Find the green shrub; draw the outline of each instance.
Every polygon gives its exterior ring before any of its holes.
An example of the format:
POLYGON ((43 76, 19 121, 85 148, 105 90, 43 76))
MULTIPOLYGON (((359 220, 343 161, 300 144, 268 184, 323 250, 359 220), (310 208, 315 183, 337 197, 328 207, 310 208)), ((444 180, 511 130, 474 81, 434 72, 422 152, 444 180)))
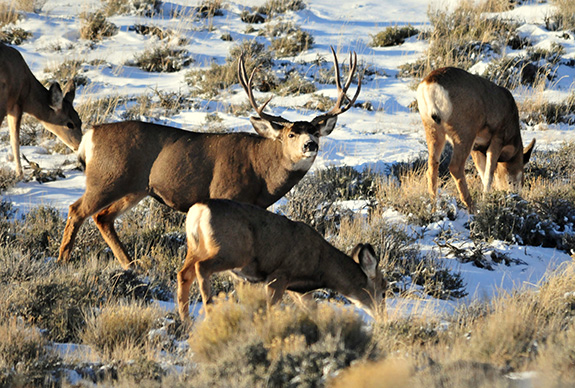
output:
POLYGON ((391 26, 371 37, 372 40, 370 44, 373 47, 381 47, 394 46, 402 44, 408 38, 415 35, 419 34, 418 30, 410 25, 406 26, 399 27, 395 26, 391 26))

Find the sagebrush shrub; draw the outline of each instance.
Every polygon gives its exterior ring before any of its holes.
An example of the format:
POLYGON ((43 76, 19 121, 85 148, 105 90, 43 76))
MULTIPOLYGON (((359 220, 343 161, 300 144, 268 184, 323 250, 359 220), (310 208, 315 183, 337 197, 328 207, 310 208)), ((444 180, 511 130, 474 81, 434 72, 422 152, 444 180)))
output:
POLYGON ((111 358, 115 351, 125 348, 139 349, 143 350, 149 343, 148 333, 153 327, 155 323, 162 315, 161 309, 150 305, 145 305, 140 302, 133 302, 131 303, 112 303, 104 306, 97 312, 90 311, 86 312, 86 326, 81 335, 83 343, 88 344, 105 357, 111 358))
POLYGON ((80 15, 81 22, 80 35, 81 38, 93 41, 99 41, 106 37, 110 37, 116 34, 118 30, 117 26, 106 19, 106 15, 101 11, 97 11, 93 13, 84 13, 80 15))
POLYGON ((184 67, 190 64, 192 60, 188 51, 184 49, 171 47, 167 45, 159 45, 148 49, 141 53, 135 55, 135 59, 134 64, 143 70, 150 72, 176 72, 180 70, 184 67))
POLYGON ((371 40, 370 45, 373 47, 382 47, 395 46, 404 43, 405 39, 415 35, 419 34, 419 31, 411 25, 403 26, 402 27, 394 26, 387 27, 385 30, 379 32, 375 35, 371 36, 371 40))

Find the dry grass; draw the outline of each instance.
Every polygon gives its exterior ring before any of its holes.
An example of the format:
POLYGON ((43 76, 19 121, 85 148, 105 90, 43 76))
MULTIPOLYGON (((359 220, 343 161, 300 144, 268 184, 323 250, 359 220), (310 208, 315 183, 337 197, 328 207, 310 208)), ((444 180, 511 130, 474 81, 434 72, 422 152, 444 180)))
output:
POLYGON ((91 311, 86 312, 86 324, 81 336, 83 343, 89 345, 107 359, 126 359, 135 358, 142 353, 151 345, 148 334, 156 322, 163 314, 159 308, 143 304, 137 301, 128 303, 111 303, 101 308, 97 312, 91 311))
POLYGON ((468 69, 490 52, 502 53, 510 40, 516 38, 516 25, 498 19, 485 16, 484 12, 499 8, 504 1, 485 1, 478 4, 470 0, 462 0, 452 12, 446 11, 441 8, 429 8, 428 13, 433 29, 429 37, 430 45, 424 58, 413 64, 403 65, 402 70, 404 74, 414 76, 418 78, 422 77, 434 69, 446 66, 453 66, 468 69))

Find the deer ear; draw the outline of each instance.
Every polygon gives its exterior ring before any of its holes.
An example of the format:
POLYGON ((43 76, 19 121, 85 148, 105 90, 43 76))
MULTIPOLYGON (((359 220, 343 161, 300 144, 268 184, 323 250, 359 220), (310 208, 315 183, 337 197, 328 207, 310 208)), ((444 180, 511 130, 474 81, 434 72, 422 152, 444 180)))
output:
POLYGON ((531 155, 534 148, 535 142, 536 141, 534 137, 528 146, 523 149, 523 161, 524 165, 528 163, 529 160, 531 155))
POLYGON ((76 92, 75 84, 73 80, 70 80, 66 85, 64 89, 64 96, 63 98, 71 104, 72 104, 75 97, 75 90, 76 92))
POLYGON ((264 137, 272 139, 276 139, 280 136, 283 126, 280 124, 265 120, 258 117, 250 116, 250 121, 258 134, 264 137))
POLYGON ((53 83, 52 83, 49 89, 50 97, 50 106, 53 110, 58 111, 62 109, 63 97, 62 91, 59 84, 55 82, 53 83))
POLYGON ((357 260, 354 256, 354 260, 358 261, 363 272, 370 278, 375 278, 377 271, 377 267, 379 263, 379 258, 377 257, 373 248, 370 244, 359 244, 354 250, 354 252, 357 256, 357 260))
POLYGON ((321 136, 328 136, 333 130, 337 122, 337 116, 321 116, 314 119, 312 123, 318 130, 321 136))

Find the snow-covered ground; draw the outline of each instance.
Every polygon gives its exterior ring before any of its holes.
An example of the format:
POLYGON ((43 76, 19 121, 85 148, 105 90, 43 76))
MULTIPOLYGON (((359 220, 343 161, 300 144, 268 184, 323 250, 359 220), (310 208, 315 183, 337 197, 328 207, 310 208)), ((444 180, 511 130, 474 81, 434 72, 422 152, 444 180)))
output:
MULTIPOLYGON (((353 108, 339 117, 337 127, 330 136, 321 140, 320 153, 312 170, 332 165, 382 170, 391 163, 410 160, 426 150, 422 126, 418 114, 410 111, 407 106, 415 99, 414 79, 397 78, 399 65, 418 59, 427 47, 427 42, 411 37, 401 46, 382 48, 369 47, 370 37, 389 25, 411 25, 419 29, 429 28, 427 6, 450 7, 456 0, 430 2, 426 0, 351 0, 335 4, 332 0, 309 0, 306 10, 285 14, 284 19, 297 23, 313 35, 315 43, 312 49, 290 60, 297 62, 311 62, 319 56, 331 62, 329 46, 334 45, 342 62, 349 51, 356 51, 361 62, 377 72, 375 76, 365 81, 358 102, 370 101, 375 110, 353 108)), ((45 78, 44 69, 66 60, 77 59, 87 62, 94 59, 107 61, 105 66, 84 66, 90 83, 77 89, 75 104, 106 96, 135 96, 156 89, 167 92, 187 89, 183 74, 190 68, 207 67, 211 61, 224 62, 230 48, 242 40, 255 39, 255 35, 245 34, 246 24, 240 21, 239 15, 244 8, 263 4, 264 0, 228 1, 224 16, 214 18, 212 32, 200 27, 205 21, 164 16, 151 19, 137 16, 113 16, 108 19, 120 28, 117 34, 93 45, 79 38, 80 13, 101 8, 100 0, 48 0, 40 14, 30 14, 17 25, 33 33, 33 37, 17 47, 38 79, 45 78), (136 23, 156 25, 173 29, 188 40, 184 47, 195 61, 187 68, 175 73, 149 73, 125 64, 154 43, 154 38, 137 34, 128 28, 136 23), (234 42, 221 40, 220 36, 226 32, 232 35, 234 42), (60 53, 51 49, 57 44, 64 48, 60 53)), ((565 253, 554 249, 494 243, 493 248, 525 263, 509 266, 494 263, 495 271, 489 271, 457 262, 438 247, 434 240, 440 230, 451 229, 465 242, 470 232, 464 226, 470 216, 461 209, 455 221, 442 221, 423 229, 410 228, 420 236, 418 243, 423 251, 433 251, 449 265, 461 270, 469 295, 466 300, 491 297, 498 289, 506 290, 526 284, 536 285, 549 269, 572 259, 565 253)), ((46 168, 62 167, 67 178, 48 183, 25 182, 3 194, 4 199, 11 201, 23 211, 38 204, 54 206, 65 213, 69 205, 82 195, 85 183, 82 173, 71 169, 74 155, 47 154, 43 147, 22 147, 22 153, 46 168)), ((551 5, 527 2, 503 15, 527 23, 520 28, 521 35, 530 39, 536 47, 548 47, 553 42, 560 42, 566 49, 565 58, 575 59, 575 41, 561 38, 559 33, 544 30, 544 17, 550 13, 551 5)), ((533 138, 537 138, 537 147, 552 148, 565 141, 575 141, 574 127, 562 125, 551 125, 544 131, 526 127, 522 133, 525 145, 533 138)), ((213 104, 201 100, 200 109, 184 110, 173 117, 151 117, 147 119, 186 129, 200 127, 213 104)), ((273 113, 292 119, 310 119, 316 113, 302 111, 297 108, 302 97, 276 97, 270 103, 273 113)), ((560 101, 570 93, 575 72, 574 67, 560 66, 557 81, 545 92, 548 99, 560 101)), ((253 131, 248 118, 219 113, 224 125, 239 131, 253 131)), ((171 15, 170 11, 197 5, 197 1, 175 0, 163 3, 164 15, 171 15)), ((319 85, 321 93, 334 99, 336 92, 334 85, 319 85)), ((399 308, 409 310, 405 301, 391 300, 388 304, 391 313, 399 308)), ((9 144, 0 143, 0 161, 8 164, 9 144)), ((227 101, 240 102, 247 100, 238 86, 227 101)), ((456 302, 427 301, 442 309, 452 310, 456 302)), ((520 102, 532 93, 528 90, 515 90, 514 95, 520 102)), ((391 223, 401 218, 396 214, 389 214, 391 223)), ((485 64, 478 64, 474 70, 481 71, 485 64)), ((8 132, 4 122, 2 133, 8 132)), ((120 121, 119 111, 115 118, 120 121)))

